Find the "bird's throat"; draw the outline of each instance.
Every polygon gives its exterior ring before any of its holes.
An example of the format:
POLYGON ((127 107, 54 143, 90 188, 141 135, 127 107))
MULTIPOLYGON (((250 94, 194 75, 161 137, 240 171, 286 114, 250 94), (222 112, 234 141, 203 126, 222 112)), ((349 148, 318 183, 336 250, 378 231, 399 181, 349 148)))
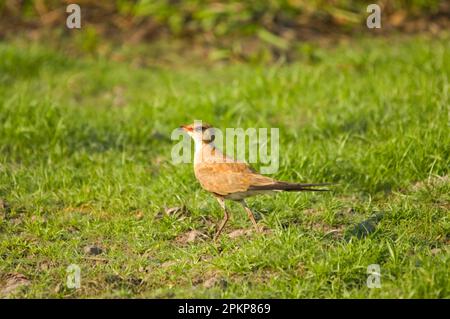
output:
POLYGON ((199 141, 195 141, 195 142, 194 165, 205 162, 214 162, 217 160, 217 156, 221 157, 222 158, 223 156, 221 152, 217 150, 217 149, 213 142, 205 143, 207 142, 199 141))

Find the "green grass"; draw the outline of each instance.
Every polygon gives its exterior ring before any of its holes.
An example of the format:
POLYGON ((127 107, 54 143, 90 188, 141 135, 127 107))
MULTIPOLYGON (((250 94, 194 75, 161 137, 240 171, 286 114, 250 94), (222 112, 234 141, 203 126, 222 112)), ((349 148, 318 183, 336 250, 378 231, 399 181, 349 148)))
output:
POLYGON ((358 40, 332 49, 312 48, 315 59, 305 58, 292 64, 199 66, 140 68, 125 57, 119 62, 88 58, 71 58, 36 44, 0 43, 0 197, 10 208, 0 208, 0 292, 7 296, 26 297, 171 297, 379 298, 449 298, 450 191, 448 169, 450 165, 449 102, 450 46, 447 36, 434 39, 421 37, 358 40), (222 214, 214 198, 199 187, 190 164, 172 165, 170 155, 173 143, 169 137, 173 128, 199 118, 223 129, 227 127, 278 127, 280 131, 280 170, 273 177, 285 180, 315 182, 337 182, 333 192, 325 194, 281 194, 274 197, 256 197, 248 201, 269 233, 230 238, 228 234, 237 229, 250 229, 252 225, 239 205, 231 204, 232 218, 219 242, 215 244, 209 239, 183 244, 176 239, 191 230, 197 230, 211 237, 222 214), (81 267, 81 289, 66 288, 66 267, 75 263, 81 267), (368 289, 366 267, 378 263, 381 268, 381 289, 368 289), (28 282, 7 295, 4 290, 21 274, 28 282), (86 255, 84 247, 97 244, 104 252, 94 257, 86 255), (171 216, 164 215, 165 208, 185 206, 184 211, 171 216), (370 230, 368 234, 361 230, 363 225, 370 230))

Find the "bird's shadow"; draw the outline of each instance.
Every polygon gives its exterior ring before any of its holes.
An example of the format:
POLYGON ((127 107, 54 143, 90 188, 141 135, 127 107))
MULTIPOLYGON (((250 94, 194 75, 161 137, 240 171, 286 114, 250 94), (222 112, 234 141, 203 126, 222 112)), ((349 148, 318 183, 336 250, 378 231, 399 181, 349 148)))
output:
MULTIPOLYGON (((342 233, 344 240, 348 241, 352 238, 362 239, 375 232, 380 221, 385 217, 386 213, 382 211, 374 212, 374 213, 366 219, 360 222, 351 224, 345 227, 342 233)), ((275 212, 269 208, 265 207, 261 207, 257 205, 254 205, 253 210, 255 217, 257 221, 261 220, 264 217, 275 212)), ((301 219, 300 215, 298 219, 301 219)))
POLYGON ((348 227, 344 233, 344 239, 348 241, 353 237, 360 239, 364 238, 371 234, 375 232, 378 224, 384 217, 387 214, 384 212, 376 212, 364 221, 360 222, 355 225, 348 227))

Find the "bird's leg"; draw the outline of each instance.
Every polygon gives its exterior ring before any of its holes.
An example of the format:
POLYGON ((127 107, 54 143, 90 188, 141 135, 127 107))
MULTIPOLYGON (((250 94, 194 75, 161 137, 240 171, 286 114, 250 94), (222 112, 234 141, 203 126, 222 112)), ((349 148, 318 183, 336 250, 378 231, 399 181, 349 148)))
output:
POLYGON ((229 215, 227 210, 225 206, 225 202, 223 198, 219 197, 216 197, 217 200, 222 208, 224 212, 224 217, 218 228, 218 229, 215 235, 214 236, 214 241, 216 241, 220 235, 223 229, 229 218, 229 215))
POLYGON ((253 213, 247 205, 244 200, 239 201, 244 208, 247 213, 248 216, 257 232, 261 232, 262 231, 260 227, 258 226, 253 213))

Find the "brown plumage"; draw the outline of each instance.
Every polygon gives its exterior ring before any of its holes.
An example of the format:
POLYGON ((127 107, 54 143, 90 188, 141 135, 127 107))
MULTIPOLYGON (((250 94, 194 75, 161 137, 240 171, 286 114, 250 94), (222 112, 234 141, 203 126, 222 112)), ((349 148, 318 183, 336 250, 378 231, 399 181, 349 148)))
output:
POLYGON ((329 183, 310 184, 292 183, 280 181, 271 178, 257 173, 246 163, 240 162, 228 157, 218 150, 214 145, 209 130, 212 127, 208 125, 196 126, 193 124, 181 126, 194 140, 195 144, 194 173, 196 177, 204 189, 214 194, 219 202, 224 211, 225 215, 223 220, 214 238, 218 238, 228 219, 229 214, 225 206, 224 200, 227 199, 236 201, 242 204, 252 222, 257 230, 259 229, 255 220, 253 214, 246 204, 244 199, 251 196, 282 191, 327 191, 327 189, 317 188, 315 187, 330 185, 329 183))

